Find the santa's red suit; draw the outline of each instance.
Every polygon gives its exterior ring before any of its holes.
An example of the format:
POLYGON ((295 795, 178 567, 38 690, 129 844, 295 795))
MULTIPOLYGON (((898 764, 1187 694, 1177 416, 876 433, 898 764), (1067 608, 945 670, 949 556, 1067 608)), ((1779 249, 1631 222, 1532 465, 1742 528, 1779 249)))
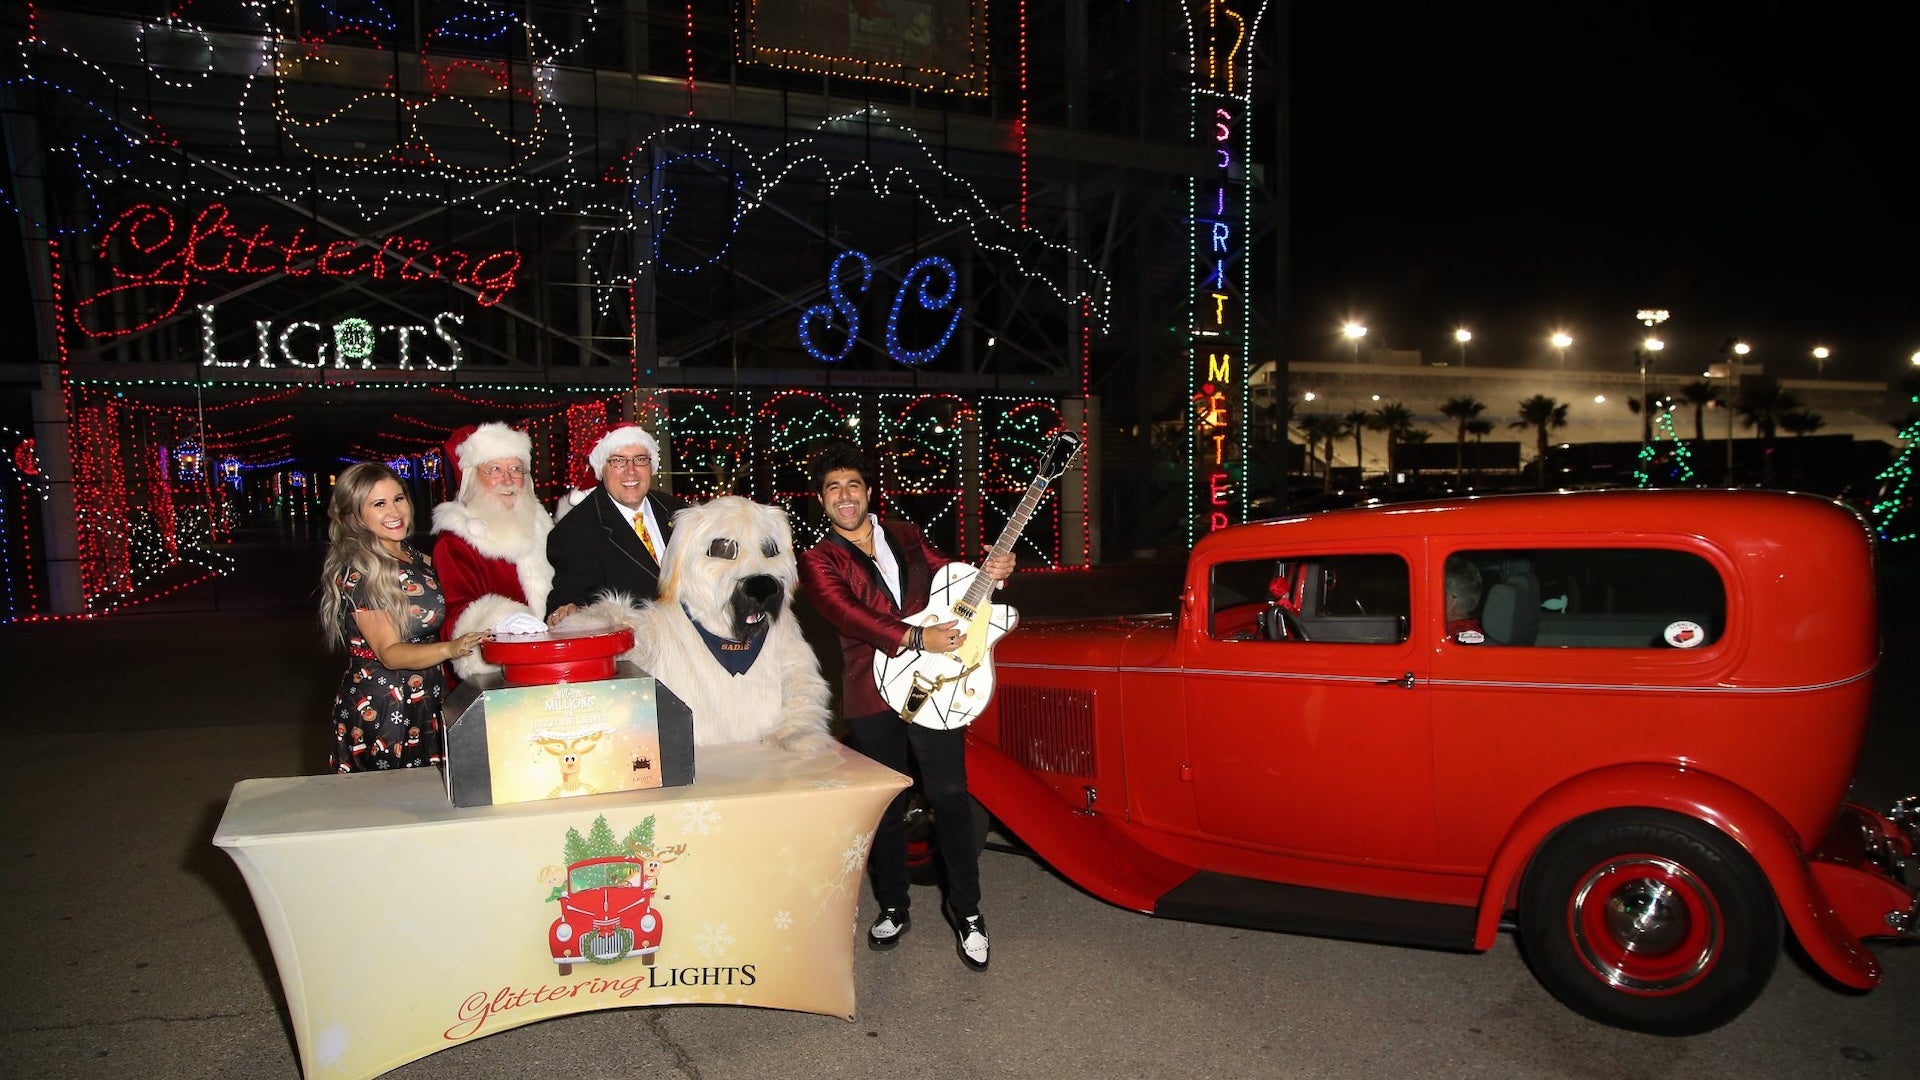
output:
MULTIPOLYGON (((552 527, 551 519, 535 504, 534 526, 525 542, 517 546, 505 545, 489 535, 486 524, 474 516, 465 505, 456 501, 439 504, 432 513, 436 538, 432 562, 445 597, 447 611, 442 633, 448 641, 470 632, 493 628, 506 616, 516 611, 542 617, 554 574, 546 557, 546 538, 552 527)), ((465 678, 489 668, 476 654, 454 661, 455 673, 465 678)))
MULTIPOLYGON (((496 529, 459 499, 440 504, 433 510, 434 566, 446 602, 446 616, 442 623, 443 640, 452 640, 469 632, 496 629, 504 618, 517 612, 541 619, 554 576, 546 554, 546 543, 553 521, 536 499, 529 481, 521 493, 528 513, 526 531, 496 529)), ((447 460, 457 468, 462 493, 473 498, 489 498, 475 471, 490 462, 515 461, 524 469, 532 458, 529 436, 496 422, 456 430, 447 443, 447 460)), ((476 651, 453 661, 454 673, 464 679, 492 669, 476 651)))

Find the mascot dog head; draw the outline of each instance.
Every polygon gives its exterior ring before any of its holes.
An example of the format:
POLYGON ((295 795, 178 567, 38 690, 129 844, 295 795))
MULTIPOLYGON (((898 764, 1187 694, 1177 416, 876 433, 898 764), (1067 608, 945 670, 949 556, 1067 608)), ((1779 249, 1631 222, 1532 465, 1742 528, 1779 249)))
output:
POLYGON ((660 602, 681 604, 693 620, 712 634, 738 642, 767 633, 773 622, 784 615, 798 576, 790 529, 785 512, 738 496, 727 496, 676 512, 661 581, 660 602))

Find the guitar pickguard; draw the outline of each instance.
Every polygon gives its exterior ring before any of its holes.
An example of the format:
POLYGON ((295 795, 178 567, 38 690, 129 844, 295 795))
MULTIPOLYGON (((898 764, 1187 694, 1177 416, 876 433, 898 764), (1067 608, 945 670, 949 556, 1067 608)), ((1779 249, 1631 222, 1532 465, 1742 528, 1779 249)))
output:
POLYGON ((907 618, 909 624, 926 627, 957 620, 967 635, 964 646, 952 654, 908 651, 895 658, 876 653, 876 678, 882 696, 895 711, 904 711, 912 700, 920 699, 909 720, 914 723, 937 730, 964 727, 985 710, 994 686, 990 649, 1018 623, 1018 612, 1010 606, 985 603, 970 618, 955 610, 979 570, 964 563, 950 563, 934 575, 928 608, 907 618))

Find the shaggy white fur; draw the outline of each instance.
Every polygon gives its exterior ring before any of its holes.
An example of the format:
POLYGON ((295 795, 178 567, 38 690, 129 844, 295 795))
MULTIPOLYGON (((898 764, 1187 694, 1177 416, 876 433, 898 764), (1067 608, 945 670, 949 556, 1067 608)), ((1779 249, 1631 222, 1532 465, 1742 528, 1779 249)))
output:
POLYGON ((676 512, 664 560, 660 599, 635 608, 629 598, 612 596, 582 609, 561 624, 561 629, 630 626, 637 642, 626 657, 677 694, 691 709, 696 747, 756 741, 798 752, 823 748, 834 743, 828 732, 830 692, 815 655, 790 611, 798 571, 785 512, 734 495, 676 512), (727 671, 705 644, 694 621, 716 637, 735 643, 765 637, 751 666, 738 676, 727 671))

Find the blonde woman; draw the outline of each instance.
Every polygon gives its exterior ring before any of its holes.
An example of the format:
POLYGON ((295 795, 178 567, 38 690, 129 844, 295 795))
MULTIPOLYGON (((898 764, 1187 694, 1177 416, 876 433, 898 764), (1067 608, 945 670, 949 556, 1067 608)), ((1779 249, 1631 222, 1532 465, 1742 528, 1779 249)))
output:
POLYGON ((339 475, 328 507, 330 546, 324 566, 320 617, 333 646, 346 648, 350 661, 333 704, 332 771, 346 773, 434 765, 440 761, 442 741, 440 710, 446 684, 440 665, 471 653, 491 634, 477 631, 445 642, 438 639, 446 603, 429 559, 411 545, 413 507, 399 478, 383 464, 359 462, 339 475))

